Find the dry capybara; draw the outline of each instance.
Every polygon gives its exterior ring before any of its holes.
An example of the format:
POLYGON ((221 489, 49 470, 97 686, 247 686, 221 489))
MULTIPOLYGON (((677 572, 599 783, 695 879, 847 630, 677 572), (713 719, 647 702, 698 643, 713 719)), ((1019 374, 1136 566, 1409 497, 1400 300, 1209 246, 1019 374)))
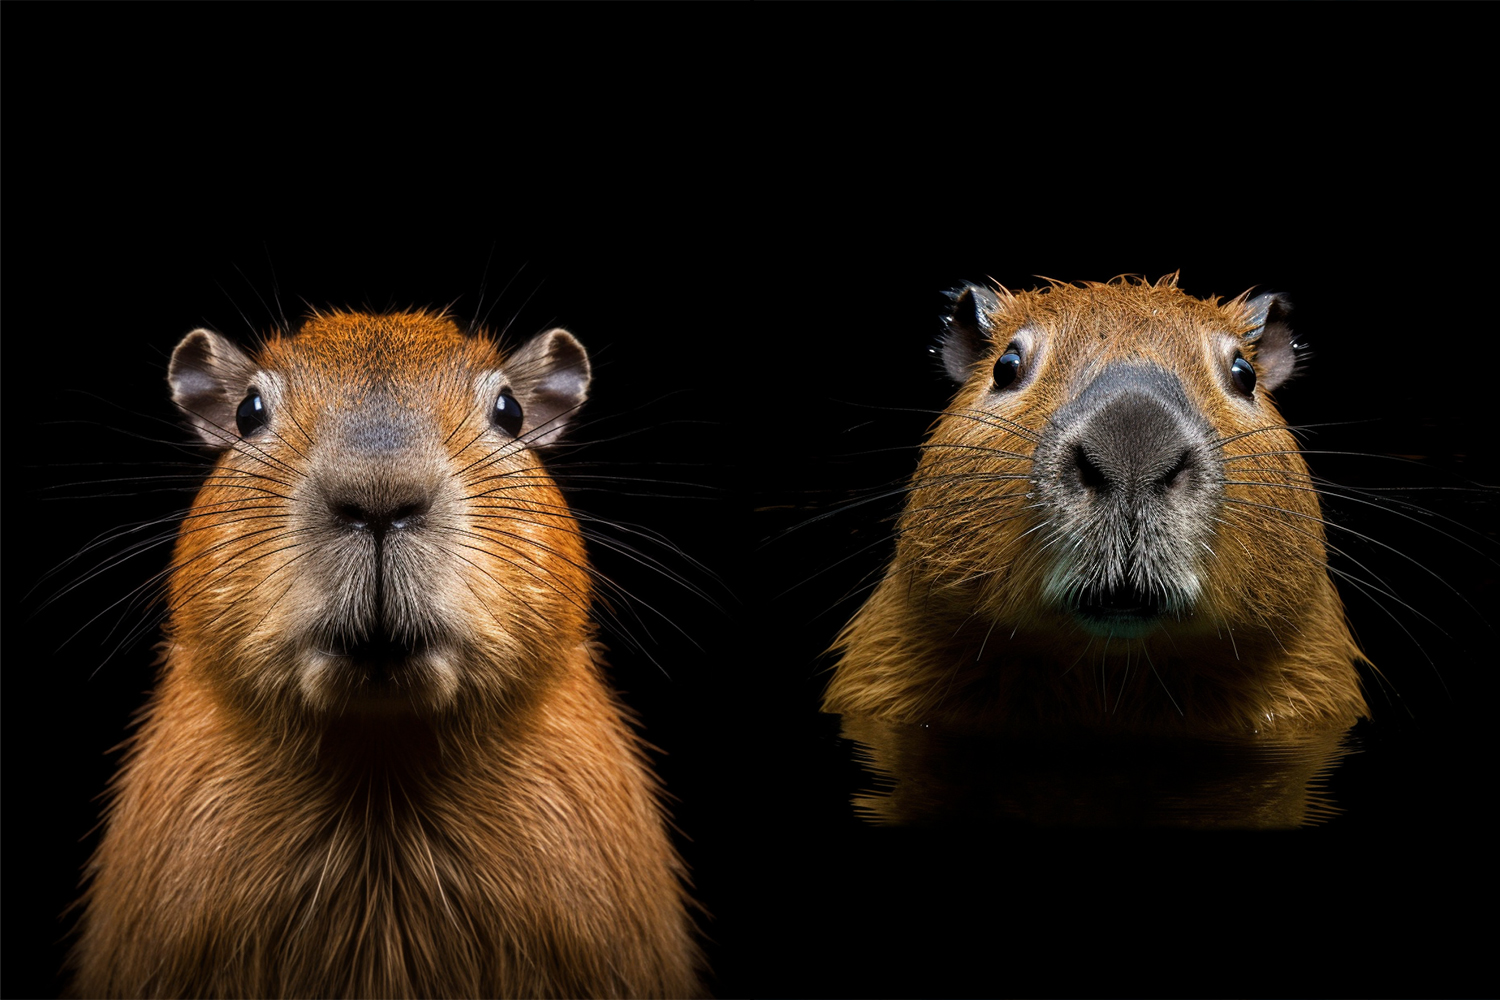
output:
POLYGON ((699 991, 699 956, 679 859, 666 834, 657 786, 636 736, 604 679, 590 611, 592 580, 581 529, 539 457, 586 399, 591 373, 585 350, 567 330, 548 330, 511 353, 435 313, 362 314, 317 313, 294 335, 278 332, 249 354, 207 329, 187 334, 171 358, 172 397, 218 459, 181 526, 171 564, 160 678, 111 788, 103 838, 89 866, 74 961, 73 991, 83 996, 408 997, 689 995, 699 991))
POLYGON ((824 708, 892 720, 995 730, 1077 725, 1134 732, 1250 734, 1349 724, 1367 712, 1355 663, 1362 660, 1330 577, 1317 486, 1269 394, 1295 372, 1298 356, 1283 298, 1273 293, 1224 301, 1193 298, 1178 287, 1175 275, 1154 283, 1128 278, 1019 292, 968 285, 956 292, 939 351, 946 370, 962 386, 930 430, 900 518, 895 554, 882 581, 836 640, 837 662, 824 708))

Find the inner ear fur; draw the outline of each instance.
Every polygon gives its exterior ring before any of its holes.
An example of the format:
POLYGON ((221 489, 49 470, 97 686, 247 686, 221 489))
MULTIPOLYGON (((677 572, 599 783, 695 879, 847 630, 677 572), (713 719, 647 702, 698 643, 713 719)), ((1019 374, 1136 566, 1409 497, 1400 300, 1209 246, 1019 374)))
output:
POLYGON ((946 373, 957 382, 966 382, 979 362, 987 355, 993 336, 992 315, 1000 309, 999 299, 992 290, 978 285, 966 284, 946 294, 952 301, 952 308, 945 317, 945 327, 939 350, 946 373))
POLYGON ((1296 371, 1298 346, 1288 321, 1292 303, 1282 293, 1266 293, 1249 300, 1244 307, 1252 328, 1242 338, 1250 348, 1259 386, 1270 392, 1285 383, 1296 371))
POLYGON ((511 390, 522 407, 523 415, 522 437, 531 445, 544 446, 557 441, 587 397, 591 379, 591 366, 585 349, 573 334, 562 328, 554 328, 538 335, 519 348, 505 363, 504 369, 509 379, 511 390))
POLYGON ((256 367, 249 356, 227 338, 207 329, 200 328, 188 333, 174 349, 168 369, 168 380, 173 401, 189 422, 201 442, 217 448, 225 447, 238 440, 236 410, 256 367))

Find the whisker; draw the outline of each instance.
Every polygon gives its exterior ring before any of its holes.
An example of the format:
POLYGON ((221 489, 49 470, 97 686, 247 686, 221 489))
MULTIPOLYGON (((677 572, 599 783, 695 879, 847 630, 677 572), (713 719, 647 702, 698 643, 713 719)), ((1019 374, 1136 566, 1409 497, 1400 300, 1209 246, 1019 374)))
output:
POLYGON ((1319 517, 1270 505, 1257 503, 1227 496, 1224 502, 1267 510, 1295 517, 1307 519, 1334 529, 1343 531, 1363 541, 1380 547, 1415 565, 1434 578, 1472 609, 1471 605, 1461 592, 1418 560, 1388 544, 1372 537, 1319 517))

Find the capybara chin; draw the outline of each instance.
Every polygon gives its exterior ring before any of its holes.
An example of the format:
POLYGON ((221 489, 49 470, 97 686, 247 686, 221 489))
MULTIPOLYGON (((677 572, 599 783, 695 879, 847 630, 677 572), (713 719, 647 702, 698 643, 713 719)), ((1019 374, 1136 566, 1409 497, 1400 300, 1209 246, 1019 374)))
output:
POLYGON ((218 460, 181 525, 170 570, 160 679, 111 788, 103 838, 90 864, 72 963, 77 996, 290 997, 676 996, 699 993, 699 954, 677 857, 639 741, 606 683, 590 617, 592 578, 579 526, 539 457, 585 401, 592 373, 584 349, 569 332, 556 328, 507 353, 486 335, 467 336, 446 316, 420 312, 315 314, 296 334, 277 333, 249 354, 207 329, 187 334, 170 360, 172 397, 218 460))
POLYGON ((1086 726, 1146 733, 1249 734, 1349 724, 1367 712, 1355 664, 1361 660, 1326 565, 1324 525, 1314 481, 1269 393, 1293 374, 1298 360, 1284 299, 1273 293, 1224 301, 1195 299, 1179 289, 1174 276, 1153 284, 1131 278, 1018 292, 967 285, 955 293, 940 352, 945 369, 962 386, 930 430, 899 523, 895 555, 881 583, 836 640, 837 664, 824 701, 828 711, 981 729, 1086 726))

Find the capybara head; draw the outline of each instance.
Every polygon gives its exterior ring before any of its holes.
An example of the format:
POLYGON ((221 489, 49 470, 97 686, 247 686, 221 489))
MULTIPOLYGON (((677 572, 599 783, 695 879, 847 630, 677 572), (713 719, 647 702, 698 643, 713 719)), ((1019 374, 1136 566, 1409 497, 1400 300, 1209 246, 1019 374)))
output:
POLYGON ((844 658, 829 694, 831 707, 884 709, 911 718, 933 711, 1015 713, 1023 702, 1042 715, 1100 714, 1121 719, 1195 715, 1214 729, 1229 715, 1250 726, 1281 716, 1352 718, 1364 709, 1351 663, 1357 655, 1329 580, 1318 494, 1294 439, 1268 394, 1295 373, 1298 349, 1286 321, 1287 303, 1275 293, 1223 301, 1194 299, 1172 277, 1153 284, 1127 279, 1021 292, 967 286, 957 291, 939 350, 946 371, 962 385, 930 432, 900 521, 897 553, 885 581, 840 638, 844 658), (1326 663, 1285 684, 1274 676, 1303 661, 1326 663), (1052 692, 1074 686, 1071 671, 1095 691, 1052 692))
POLYGON ((556 440, 586 396, 591 372, 584 349, 570 333, 554 328, 507 354, 486 336, 466 336, 448 317, 422 312, 375 315, 337 312, 315 315, 294 335, 276 334, 249 354, 208 329, 188 333, 172 356, 169 378, 174 398, 203 441, 221 454, 182 526, 170 572, 168 641, 194 651, 194 668, 213 672, 213 683, 245 705, 319 713, 355 711, 445 712, 513 697, 532 672, 586 638, 591 585, 580 533, 560 492, 538 458, 538 449, 556 440))

